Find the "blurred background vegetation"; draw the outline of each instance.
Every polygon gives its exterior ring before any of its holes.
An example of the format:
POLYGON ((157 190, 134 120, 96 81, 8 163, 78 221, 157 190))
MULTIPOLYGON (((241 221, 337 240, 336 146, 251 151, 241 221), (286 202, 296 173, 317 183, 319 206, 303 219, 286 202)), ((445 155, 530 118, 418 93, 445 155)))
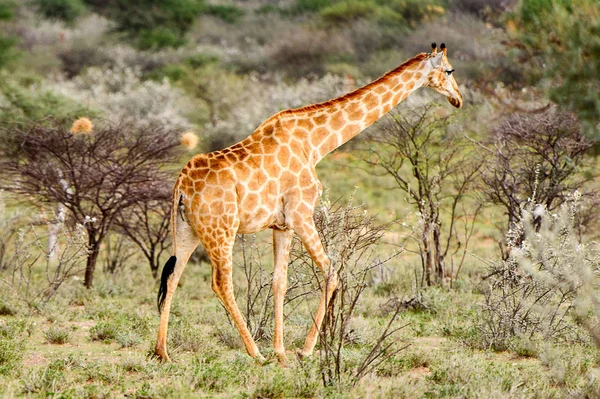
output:
MULTIPOLYGON (((146 381, 160 366, 135 358, 120 369, 98 360, 105 375, 94 380, 82 359, 64 359, 65 352, 50 353, 29 378, 22 361, 41 346, 20 342, 23 335, 43 337, 50 343, 83 340, 114 342, 142 353, 154 338, 154 286, 139 281, 153 282, 168 254, 168 192, 180 169, 192 154, 220 149, 247 137, 264 119, 281 110, 327 100, 360 87, 436 43, 445 42, 464 98, 464 109, 454 111, 435 93, 420 89, 388 117, 325 159, 317 168, 328 194, 319 212, 345 208, 355 220, 364 208, 381 228, 385 250, 377 246, 374 258, 390 260, 361 269, 365 301, 356 314, 336 311, 354 320, 348 330, 331 330, 331 348, 349 341, 348 370, 382 323, 392 300, 400 320, 412 323, 407 336, 449 340, 446 350, 463 344, 448 358, 417 346, 407 357, 373 370, 381 396, 432 397, 478 397, 499 390, 519 398, 540 391, 542 397, 566 394, 596 397, 600 391, 598 380, 598 282, 600 110, 600 1, 589 0, 0 0, 0 171, 2 219, 0 225, 0 285, 13 295, 0 297, 0 312, 9 321, 0 326, 0 391, 18 393, 69 392, 75 396, 111 396, 123 372, 140 374, 134 385, 137 397, 240 393, 216 382, 221 377, 241 384, 237 371, 252 366, 235 357, 238 370, 232 373, 224 351, 239 352, 236 333, 229 327, 213 327, 214 320, 226 320, 210 289, 209 266, 190 274, 201 295, 188 286, 186 295, 202 300, 176 306, 173 336, 176 354, 193 353, 192 366, 176 365, 181 385, 169 392, 165 384, 150 388, 146 381), (121 188, 92 165, 95 161, 128 176, 141 153, 151 166, 135 173, 156 183, 136 189, 141 201, 125 201, 121 188), (535 359, 536 364, 507 369, 486 363, 487 349, 535 359), (429 369, 422 383, 397 384, 416 369, 429 369), (95 322, 89 335, 68 330, 83 319, 95 322), (483 365, 491 370, 483 388, 475 382, 483 365), (30 326, 32 320, 51 325, 42 333, 30 326), (79 117, 89 118, 90 128, 71 125, 79 117), (85 283, 92 290, 78 290, 86 268, 85 283), (119 139, 99 145, 110 134, 119 139), (153 155, 153 145, 164 149, 153 155), (89 197, 71 195, 90 191, 89 197)), ((324 396, 333 392, 321 387, 319 377, 334 369, 341 394, 352 396, 338 364, 309 364, 302 372, 276 371, 269 384, 250 383, 253 397, 324 396)), ((270 289, 268 236, 257 236, 254 247, 236 247, 237 266, 261 271, 259 281, 236 280, 242 298, 254 289, 257 299, 270 289), (266 261, 249 267, 247 253, 256 253, 266 261)), ((256 309, 246 307, 247 318, 259 317, 260 346, 268 346, 272 323, 259 300, 256 309)), ((312 306, 285 322, 298 326, 290 339, 300 343, 312 306)), ((300 269, 293 271, 297 290, 319 285, 300 269)), ((353 394, 368 397, 368 382, 353 394)), ((199 253, 192 262, 207 262, 199 253)), ((129 188, 138 183, 118 180, 129 188)))

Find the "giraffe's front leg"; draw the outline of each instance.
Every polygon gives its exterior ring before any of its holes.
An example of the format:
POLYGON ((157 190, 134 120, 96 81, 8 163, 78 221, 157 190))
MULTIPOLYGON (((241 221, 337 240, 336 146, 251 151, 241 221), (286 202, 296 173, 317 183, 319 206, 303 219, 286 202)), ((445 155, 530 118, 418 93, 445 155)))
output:
POLYGON ((328 305, 337 286, 338 280, 337 274, 334 268, 330 265, 330 261, 326 254, 311 215, 310 218, 304 218, 303 222, 293 227, 295 231, 303 243, 306 249, 313 260, 321 270, 324 276, 324 283, 322 296, 316 313, 314 316, 313 323, 307 336, 305 342, 304 347, 300 353, 300 356, 307 356, 311 355, 316 344, 320 328, 328 305))
POLYGON ((293 234, 293 230, 281 230, 274 228, 273 233, 274 262, 273 285, 274 307, 274 322, 275 326, 274 333, 274 351, 278 358, 280 364, 285 365, 287 360, 283 340, 283 310, 284 300, 287 289, 287 269, 289 261, 289 253, 293 234))

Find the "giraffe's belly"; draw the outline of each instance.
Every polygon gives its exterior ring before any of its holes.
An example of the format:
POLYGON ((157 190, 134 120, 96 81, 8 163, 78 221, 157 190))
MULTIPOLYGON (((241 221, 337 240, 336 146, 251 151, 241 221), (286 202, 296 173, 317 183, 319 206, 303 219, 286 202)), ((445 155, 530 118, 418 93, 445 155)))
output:
POLYGON ((267 186, 263 190, 255 191, 250 191, 246 189, 242 189, 238 190, 238 212, 240 224, 239 223, 238 233, 243 234, 251 234, 272 227, 284 228, 285 222, 283 211, 283 203, 277 189, 267 186))

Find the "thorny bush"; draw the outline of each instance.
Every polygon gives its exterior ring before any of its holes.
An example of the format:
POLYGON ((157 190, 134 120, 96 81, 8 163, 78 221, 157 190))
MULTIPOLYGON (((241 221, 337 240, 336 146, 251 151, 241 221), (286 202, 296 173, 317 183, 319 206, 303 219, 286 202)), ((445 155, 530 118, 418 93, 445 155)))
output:
POLYGON ((537 339, 566 341, 570 342, 586 340, 586 335, 580 327, 586 330, 600 347, 600 333, 597 326, 600 315, 597 310, 600 303, 600 280, 598 276, 600 269, 600 247, 595 243, 586 244, 579 241, 574 231, 574 225, 580 193, 576 192, 553 214, 544 205, 531 201, 523 209, 520 217, 508 235, 509 257, 504 261, 490 264, 491 272, 485 281, 487 285, 481 329, 485 346, 498 350, 513 349, 513 345, 520 339, 533 340, 537 339))
MULTIPOLYGON (((373 274, 390 260, 400 253, 396 252, 384 258, 379 257, 375 248, 380 245, 386 226, 376 225, 374 218, 361 206, 354 205, 352 197, 346 205, 329 202, 326 195, 313 215, 316 226, 326 251, 339 277, 337 290, 329 304, 320 334, 320 347, 319 368, 324 386, 348 382, 353 384, 404 348, 392 340, 392 336, 404 326, 396 326, 396 319, 402 308, 401 304, 394 308, 391 317, 386 326, 375 341, 367 344, 370 348, 360 361, 357 368, 350 367, 347 362, 348 356, 343 347, 357 342, 349 323, 353 317, 361 296, 372 280, 373 274)), ((270 338, 273 324, 272 283, 272 273, 267 272, 260 260, 262 254, 268 252, 258 244, 256 238, 242 238, 242 250, 243 258, 240 267, 244 270, 246 287, 238 287, 243 310, 251 332, 255 339, 270 338)), ((285 301, 285 319, 291 314, 307 299, 320 296, 322 286, 325 282, 322 275, 298 239, 294 239, 289 267, 290 281, 285 301)))

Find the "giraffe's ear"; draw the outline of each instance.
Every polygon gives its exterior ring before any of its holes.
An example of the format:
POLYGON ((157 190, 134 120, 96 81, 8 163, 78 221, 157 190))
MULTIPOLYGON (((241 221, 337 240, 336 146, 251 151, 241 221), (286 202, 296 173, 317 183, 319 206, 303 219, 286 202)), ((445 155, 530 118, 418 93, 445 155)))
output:
POLYGON ((442 52, 440 52, 434 55, 430 58, 429 59, 430 64, 432 68, 436 68, 440 66, 441 64, 444 53, 442 52))

